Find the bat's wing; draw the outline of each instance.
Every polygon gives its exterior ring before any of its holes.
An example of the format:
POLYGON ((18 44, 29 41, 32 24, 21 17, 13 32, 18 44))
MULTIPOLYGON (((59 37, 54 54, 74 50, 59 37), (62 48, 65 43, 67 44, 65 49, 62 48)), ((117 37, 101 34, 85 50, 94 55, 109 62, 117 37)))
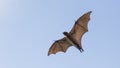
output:
POLYGON ((75 42, 76 43, 81 47, 79 48, 82 48, 81 43, 81 39, 84 33, 88 31, 88 25, 87 27, 88 23, 88 22, 90 19, 90 15, 91 11, 89 12, 88 12, 79 18, 75 23, 72 29, 69 33, 70 36, 75 42))
POLYGON ((48 57, 50 54, 56 54, 56 53, 61 51, 62 52, 66 52, 67 49, 69 49, 67 48, 71 46, 71 44, 68 40, 67 37, 65 37, 59 40, 55 41, 49 49, 48 53, 48 57))

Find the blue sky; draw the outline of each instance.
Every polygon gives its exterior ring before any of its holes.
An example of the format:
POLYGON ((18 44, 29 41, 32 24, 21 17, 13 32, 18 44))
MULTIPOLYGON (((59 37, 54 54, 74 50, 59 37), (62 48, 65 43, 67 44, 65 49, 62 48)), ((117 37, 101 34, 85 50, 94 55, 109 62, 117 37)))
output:
POLYGON ((120 35, 120 14, 120 10, 119 5, 120 7, 120 1, 118 0, 0 0, 0 68, 120 68, 120 35), (88 11, 92 11, 90 23, 89 21, 89 32, 88 32, 83 36, 82 41, 82 45, 84 50, 85 50, 82 54, 74 47, 70 47, 66 53, 64 53, 60 52, 55 55, 46 56, 49 48, 54 41, 55 40, 62 38, 63 36, 62 32, 67 31, 69 32, 73 25, 75 20, 76 20, 82 15, 88 11))

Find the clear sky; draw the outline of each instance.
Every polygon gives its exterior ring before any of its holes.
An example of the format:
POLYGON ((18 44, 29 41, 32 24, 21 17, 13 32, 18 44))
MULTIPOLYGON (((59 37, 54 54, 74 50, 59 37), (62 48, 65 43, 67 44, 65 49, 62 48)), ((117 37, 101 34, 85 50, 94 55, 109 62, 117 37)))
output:
POLYGON ((120 68, 120 0, 0 0, 0 68, 120 68), (49 48, 54 41, 59 39, 63 37, 63 36, 62 32, 66 31, 70 31, 75 21, 82 15, 88 11, 92 11, 90 23, 89 21, 89 32, 88 32, 83 36, 82 40, 82 44, 83 48, 85 51, 81 53, 74 47, 70 47, 66 53, 64 53, 60 52, 55 55, 46 56, 49 48))

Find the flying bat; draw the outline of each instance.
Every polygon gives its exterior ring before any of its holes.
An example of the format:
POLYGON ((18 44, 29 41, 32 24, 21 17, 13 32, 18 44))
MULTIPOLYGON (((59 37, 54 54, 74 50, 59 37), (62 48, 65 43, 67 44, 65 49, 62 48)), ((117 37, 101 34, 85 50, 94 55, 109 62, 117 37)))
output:
POLYGON ((66 36, 65 37, 59 40, 56 40, 49 49, 48 53, 48 57, 50 54, 56 54, 56 53, 61 51, 62 52, 66 52, 67 50, 70 46, 74 46, 81 52, 83 52, 84 51, 82 47, 81 42, 82 37, 84 34, 84 33, 88 32, 88 23, 90 19, 90 15, 92 11, 90 11, 86 13, 79 18, 75 23, 73 27, 69 33, 68 32, 64 32, 62 33, 66 36))

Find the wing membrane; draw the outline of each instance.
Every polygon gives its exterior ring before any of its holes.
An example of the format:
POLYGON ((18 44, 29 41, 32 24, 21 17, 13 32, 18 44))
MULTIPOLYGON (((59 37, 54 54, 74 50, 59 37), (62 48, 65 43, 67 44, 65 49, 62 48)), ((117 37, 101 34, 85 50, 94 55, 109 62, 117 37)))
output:
POLYGON ((87 13, 80 17, 75 23, 72 29, 69 33, 69 34, 72 38, 72 39, 76 41, 77 44, 80 44, 78 45, 82 47, 81 44, 81 39, 84 33, 86 33, 88 30, 88 22, 90 19, 90 15, 91 11, 87 13))
POLYGON ((65 36, 63 39, 58 40, 53 43, 49 50, 48 55, 49 56, 51 54, 56 54, 56 53, 61 51, 62 52, 66 52, 66 51, 71 45, 71 44, 65 36))

